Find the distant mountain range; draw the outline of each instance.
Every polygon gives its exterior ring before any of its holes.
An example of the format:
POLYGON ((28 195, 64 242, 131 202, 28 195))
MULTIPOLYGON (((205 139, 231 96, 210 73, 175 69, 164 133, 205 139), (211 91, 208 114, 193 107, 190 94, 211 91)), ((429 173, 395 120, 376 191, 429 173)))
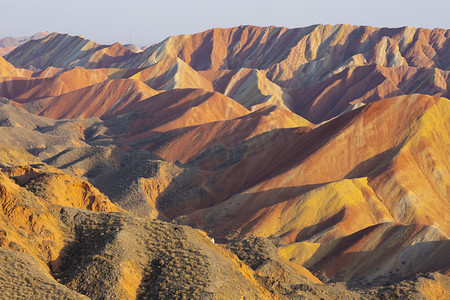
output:
POLYGON ((4 56, 5 55, 16 48, 17 47, 31 40, 41 39, 51 33, 47 32, 39 32, 35 34, 30 36, 22 37, 10 37, 10 36, 0 39, 0 56, 4 56))
POLYGON ((450 292, 450 105, 448 84, 450 79, 450 31, 441 29, 389 28, 343 25, 316 25, 297 29, 249 26, 209 30, 201 33, 171 37, 144 50, 119 44, 101 45, 80 36, 55 33, 34 36, 19 46, 3 38, 2 44, 17 47, 0 59, 0 245, 3 257, 0 286, 8 298, 18 296, 16 287, 21 286, 21 296, 111 299, 119 298, 260 299, 397 299, 445 298, 450 292))

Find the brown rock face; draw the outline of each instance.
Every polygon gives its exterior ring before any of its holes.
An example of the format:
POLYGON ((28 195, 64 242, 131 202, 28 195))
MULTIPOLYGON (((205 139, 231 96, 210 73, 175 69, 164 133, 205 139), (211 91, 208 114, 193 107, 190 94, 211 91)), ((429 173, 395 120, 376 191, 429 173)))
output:
POLYGON ((28 102, 39 99, 48 97, 57 96, 92 85, 96 83, 101 82, 107 79, 107 77, 102 71, 96 70, 88 70, 80 68, 75 68, 55 75, 50 77, 42 78, 29 77, 25 78, 3 77, 1 80, 1 96, 8 98, 13 99, 19 102, 28 102))
POLYGON ((56 119, 67 118, 74 118, 83 119, 95 116, 98 117, 106 117, 115 113, 121 110, 128 105, 139 102, 158 93, 140 81, 129 79, 111 79, 92 85, 52 97, 46 97, 27 106, 31 110, 36 106, 34 113, 39 115, 56 119))
POLYGON ((175 299, 390 299, 440 299, 449 294, 450 210, 450 105, 448 85, 450 68, 450 32, 442 29, 394 28, 342 25, 318 25, 297 29, 245 26, 171 37, 142 51, 117 44, 103 46, 82 37, 54 33, 17 46, 0 60, 0 245, 3 259, 0 263, 0 290, 13 299, 19 283, 25 287, 22 297, 29 296, 33 284, 39 298, 53 297, 107 299, 162 298, 175 299))

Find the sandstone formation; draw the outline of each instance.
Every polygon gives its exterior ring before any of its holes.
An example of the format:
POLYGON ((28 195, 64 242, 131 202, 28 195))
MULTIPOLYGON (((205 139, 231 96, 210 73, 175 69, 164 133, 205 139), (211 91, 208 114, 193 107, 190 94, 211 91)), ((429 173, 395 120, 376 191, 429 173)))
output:
POLYGON ((125 299, 443 299, 450 293, 450 201, 450 105, 448 85, 450 68, 449 30, 405 27, 394 28, 342 25, 316 25, 297 29, 245 26, 171 37, 142 50, 130 45, 101 45, 80 36, 55 33, 23 43, 0 60, 0 288, 6 297, 125 299))

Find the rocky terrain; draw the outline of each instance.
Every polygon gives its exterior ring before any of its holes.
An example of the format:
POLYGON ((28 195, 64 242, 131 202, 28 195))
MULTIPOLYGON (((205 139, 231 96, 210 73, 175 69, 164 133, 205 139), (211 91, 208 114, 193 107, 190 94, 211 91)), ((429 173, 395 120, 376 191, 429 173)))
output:
POLYGON ((0 41, 0 56, 3 56, 7 54, 19 46, 31 40, 41 39, 51 33, 47 32, 39 32, 30 36, 20 37, 12 37, 10 36, 1 38, 0 41))
POLYGON ((140 51, 119 44, 101 45, 80 36, 55 33, 23 43, 0 59, 0 291, 0 298, 99 299, 449 299, 450 291, 450 102, 447 98, 450 66, 449 30, 405 27, 393 29, 344 25, 317 25, 298 29, 246 26, 173 37, 140 51))

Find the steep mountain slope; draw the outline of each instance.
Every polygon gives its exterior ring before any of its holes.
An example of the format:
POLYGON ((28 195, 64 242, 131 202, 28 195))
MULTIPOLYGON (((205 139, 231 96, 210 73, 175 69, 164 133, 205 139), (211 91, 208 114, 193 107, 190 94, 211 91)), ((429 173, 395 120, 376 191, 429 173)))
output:
POLYGON ((54 96, 58 96, 69 92, 95 84, 104 81, 109 78, 102 70, 91 70, 80 68, 76 68, 67 70, 50 77, 38 78, 34 77, 24 78, 4 77, 0 79, 0 96, 15 100, 17 102, 30 102, 37 99, 54 96))
MULTIPOLYGON (((90 184, 79 179, 62 173, 57 169, 48 167, 40 163, 36 167, 16 165, 13 161, 9 161, 10 167, 2 167, 0 175, 0 187, 2 242, 2 247, 27 253, 41 260, 41 263, 50 264, 56 260, 64 244, 64 234, 58 224, 58 220, 54 217, 52 205, 56 204, 85 209, 105 211, 121 211, 90 184)), ((14 155, 22 150, 9 147, 4 149, 14 155)))
MULTIPOLYGON (((107 213, 93 213, 88 210, 119 211, 116 206, 89 184, 65 174, 56 169, 41 163, 33 167, 16 165, 25 159, 34 163, 39 162, 29 154, 22 155, 23 150, 9 146, 0 146, 0 150, 9 154, 8 167, 2 167, 0 174, 0 243, 2 256, 0 277, 3 296, 14 297, 31 294, 41 297, 60 297, 83 298, 83 294, 95 299, 105 298, 135 298, 146 297, 169 298, 187 297, 192 298, 236 298, 271 299, 281 297, 286 290, 297 295, 309 296, 312 289, 320 289, 322 298, 331 299, 333 295, 358 295, 338 287, 320 288, 321 282, 307 271, 284 283, 284 289, 270 290, 266 287, 266 277, 261 277, 222 246, 216 245, 203 233, 192 228, 156 221, 135 218, 125 212, 107 213), (81 183, 79 192, 69 185, 75 185, 81 183), (310 288, 298 289, 299 284, 310 288), (21 160, 13 160, 16 155, 21 160)), ((271 280, 284 281, 277 275, 270 275, 271 280)), ((279 262, 281 268, 293 268, 286 266, 279 262)))
MULTIPOLYGON (((149 48, 139 55, 131 55, 121 62, 111 65, 129 68, 147 67, 166 58, 176 56, 187 63, 196 70, 208 70, 249 68, 270 69, 269 78, 282 85, 291 87, 299 82, 310 83, 347 65, 376 64, 388 67, 410 66, 415 67, 435 67, 446 70, 450 61, 447 52, 447 31, 440 29, 431 30, 406 27, 393 29, 364 26, 338 25, 316 25, 304 28, 292 29, 269 27, 243 26, 227 29, 213 29, 197 34, 172 37, 149 48)), ((55 48, 64 49, 56 44, 76 43, 77 46, 71 48, 92 51, 99 45, 82 38, 65 35, 53 34, 40 41, 36 42, 31 41, 27 48, 38 47, 40 51, 32 51, 36 54, 51 53, 55 48)), ((61 62, 52 60, 33 63, 36 58, 30 57, 19 57, 19 49, 5 57, 15 65, 33 65, 39 68, 51 66, 62 67, 61 62)), ((77 56, 66 56, 64 66, 77 65, 88 60, 82 60, 77 56)), ((125 56, 121 51, 109 56, 125 56)))
POLYGON ((272 27, 243 26, 227 29, 213 29, 196 34, 171 37, 139 53, 131 53, 119 45, 102 46, 83 38, 66 35, 53 34, 45 38, 20 47, 5 57, 15 66, 33 66, 38 68, 82 66, 88 68, 108 67, 132 69, 151 68, 146 70, 137 71, 136 78, 142 80, 155 89, 196 88, 211 90, 210 84, 200 75, 193 71, 201 71, 211 82, 216 81, 215 90, 231 97, 248 108, 253 105, 262 103, 284 105, 312 122, 321 122, 365 103, 393 96, 420 92, 432 95, 445 93, 450 59, 448 53, 448 31, 441 29, 428 30, 420 28, 406 27, 390 29, 365 26, 337 25, 317 25, 304 28, 292 29, 272 27))
POLYGON ((24 77, 29 76, 33 73, 32 72, 28 70, 17 68, 16 68, 7 61, 0 57, 0 78, 8 76, 13 77, 24 77))
POLYGON ((117 111, 115 115, 134 113, 138 115, 132 118, 127 130, 127 135, 131 135, 134 139, 140 139, 156 132, 161 132, 222 120, 231 119, 242 116, 250 112, 233 100, 223 95, 216 92, 210 92, 199 89, 177 89, 170 91, 164 92, 143 101, 134 104, 117 111))
POLYGON ((231 146, 251 137, 277 128, 304 127, 304 131, 315 126, 282 107, 271 106, 264 107, 254 112, 249 111, 234 100, 216 92, 209 92, 198 89, 176 89, 176 90, 164 92, 145 100, 119 110, 114 114, 118 117, 108 117, 107 123, 116 132, 117 140, 125 149, 134 148, 150 150, 165 159, 171 161, 179 160, 184 163, 192 159, 203 150, 209 147, 220 144, 231 146))
POLYGON ((187 64, 179 58, 166 58, 145 69, 141 70, 132 76, 133 79, 139 79, 151 87, 158 90, 168 90, 178 88, 197 88, 209 91, 214 91, 211 83, 199 74, 187 64))
POLYGON ((279 251, 288 259, 292 258, 299 263, 325 275, 340 280, 360 280, 370 283, 374 281, 389 281, 393 276, 406 277, 412 274, 439 271, 448 275, 450 266, 445 258, 450 246, 447 235, 433 226, 414 225, 404 225, 393 223, 385 223, 371 226, 346 237, 320 244, 316 243, 300 242, 281 247, 279 251), (316 251, 312 254, 314 247, 316 251))
MULTIPOLYGON (((449 163, 447 154, 449 117, 448 110, 449 100, 424 96, 403 97, 383 100, 337 118, 307 133, 292 129, 258 136, 233 150, 239 154, 240 159, 229 162, 226 168, 216 171, 217 182, 208 186, 214 190, 222 190, 220 199, 226 199, 232 195, 227 204, 242 203, 237 206, 231 205, 233 211, 227 212, 229 218, 236 218, 240 215, 245 219, 244 223, 236 220, 230 222, 246 229, 257 228, 261 234, 265 234, 264 218, 277 218, 272 206, 282 202, 284 214, 290 201, 293 205, 298 201, 297 196, 311 190, 323 191, 324 196, 332 194, 333 189, 345 196, 355 185, 357 190, 366 187, 361 199, 367 198, 380 199, 371 204, 371 209, 364 208, 359 205, 352 208, 376 213, 377 217, 368 218, 375 220, 388 220, 393 216, 398 221, 435 225, 448 232, 448 227, 444 220, 448 217, 440 215, 447 211, 444 207, 448 201, 446 176, 449 163), (402 169, 398 170, 398 175, 418 176, 415 185, 408 185, 405 179, 395 180, 397 172, 391 169, 400 164, 396 161, 402 161, 402 169), (419 197, 423 209, 407 209, 409 205, 415 205, 413 201, 408 201, 409 197, 419 197), (243 207, 247 207, 255 212, 262 209, 254 218, 259 221, 254 225, 243 207), (234 173, 242 174, 238 180, 221 180, 234 173), (430 195, 415 196, 421 190, 429 190, 430 195), (420 212, 428 212, 424 218, 415 215, 420 212), (385 205, 384 212, 374 208, 385 205), (392 193, 397 187, 402 187, 397 194, 392 193), (412 145, 424 148, 410 150, 412 145), (332 166, 334 172, 327 172, 328 166, 332 166), (364 135, 358 134, 359 130, 364 130, 364 135), (369 180, 357 179, 369 176, 369 180), (377 185, 380 180, 386 180, 381 184, 377 185), (415 164, 422 165, 418 169, 415 164), (250 228, 245 224, 253 224, 250 228)), ((211 216, 215 219, 203 222, 209 226, 225 229, 224 235, 229 232, 229 226, 222 217, 225 213, 221 208, 227 206, 224 202, 216 209, 212 209, 211 216)), ((296 237, 298 232, 280 231, 286 242, 296 237)), ((267 225, 272 235, 281 228, 288 229, 284 224, 276 227, 269 221, 267 225)), ((353 213, 345 213, 342 217, 348 216, 352 226, 358 226, 353 213)), ((340 208, 333 205, 329 217, 339 212, 340 208)), ((314 193, 302 195, 311 197, 311 201, 316 202, 314 193)), ((293 217, 306 221, 296 212, 293 217)), ((362 218, 362 226, 367 225, 367 218, 362 218)), ((313 220, 312 224, 319 224, 321 220, 313 220)), ((210 215, 208 210, 198 214, 210 215)), ((282 222, 289 222, 289 218, 283 218, 282 222)), ((338 197, 329 197, 334 202, 338 197)), ((344 226, 345 230, 352 230, 348 226, 344 226)), ((221 161, 227 161, 228 157, 224 157, 221 161)), ((320 228, 321 236, 325 233, 320 228)), ((198 216, 192 217, 198 221, 198 216)), ((210 154, 211 159, 215 156, 210 154)))
POLYGON ((61 34, 53 33, 41 39, 29 41, 25 46, 19 47, 6 55, 5 58, 10 61, 15 65, 33 67, 42 70, 50 66, 54 67, 63 68, 79 66, 90 68, 109 67, 113 61, 122 59, 122 57, 135 54, 134 52, 118 43, 107 46, 100 45, 81 36, 74 36, 67 34, 61 34))
POLYGON ((346 68, 341 72, 320 83, 304 88, 292 92, 292 97, 296 99, 293 111, 297 112, 313 122, 318 123, 327 120, 345 112, 365 104, 385 98, 406 94, 412 94, 416 93, 432 95, 441 95, 447 91, 447 83, 449 75, 449 71, 443 71, 436 68, 417 68, 404 66, 395 68, 388 68, 378 65, 369 65, 357 67, 353 69, 346 68))
POLYGON ((201 71, 200 73, 213 82, 214 89, 234 99, 249 109, 253 106, 275 105, 290 108, 292 104, 292 99, 288 93, 283 89, 267 79, 264 73, 256 69, 248 69, 242 68, 237 71, 227 70, 222 70, 216 71, 212 70, 208 71, 201 71))
POLYGON ((450 292, 450 223, 450 106, 448 86, 450 65, 449 30, 405 27, 396 29, 343 25, 317 25, 298 29, 246 26, 171 37, 142 51, 133 51, 118 44, 106 46, 75 36, 56 34, 20 46, 0 61, 0 97, 0 136, 0 246, 6 259, 0 263, 5 270, 18 266, 11 276, 0 270, 0 289, 14 296, 13 278, 22 278, 28 295, 31 281, 37 281, 38 296, 109 298, 292 299, 423 299, 444 297, 450 292))
POLYGON ((41 39, 49 34, 49 32, 39 32, 31 36, 21 37, 12 37, 10 36, 0 39, 0 56, 3 56, 10 52, 19 46, 31 40, 41 39))
POLYGON ((113 114, 127 106, 141 101, 157 94, 157 92, 140 81, 129 79, 111 79, 86 87, 82 88, 57 96, 44 98, 25 105, 28 110, 36 114, 54 119, 69 118, 75 118, 82 119, 92 117, 106 117, 113 114))
MULTIPOLYGON (((161 157, 169 161, 178 161, 186 163, 194 159, 207 149, 217 147, 226 153, 230 150, 226 148, 235 146, 246 140, 258 135, 275 129, 301 127, 300 131, 307 131, 314 127, 314 125, 285 109, 274 106, 264 107, 256 111, 243 116, 227 120, 214 121, 207 123, 167 131, 160 133, 154 132, 150 132, 145 135, 148 139, 135 135, 120 137, 118 141, 124 145, 128 145, 132 147, 139 147, 154 152, 161 157)), ((216 162, 212 165, 220 164, 222 162, 216 162)))
MULTIPOLYGON (((199 226, 218 239, 231 238, 244 235, 254 235, 274 238, 278 243, 309 242, 302 245, 314 253, 327 242, 333 245, 337 239, 363 230, 368 226, 388 222, 398 222, 402 224, 423 224, 437 227, 426 230, 433 232, 421 238, 421 243, 436 243, 434 247, 423 247, 416 255, 422 255, 427 251, 442 264, 436 263, 440 271, 447 272, 448 268, 442 255, 448 251, 448 238, 449 230, 447 222, 448 216, 448 162, 449 103, 448 99, 414 96, 382 100, 364 108, 342 116, 307 133, 302 133, 292 130, 264 137, 257 137, 230 151, 228 155, 210 153, 203 159, 215 161, 213 166, 219 166, 197 174, 195 179, 186 185, 182 194, 168 192, 160 198, 159 208, 165 215, 176 217, 183 223, 199 226), (364 128, 366 135, 356 134, 364 128), (334 172, 326 171, 330 165, 334 172), (183 200, 197 198, 195 202, 183 200), (209 179, 214 173, 214 181, 209 179), (241 174, 237 178, 231 174, 241 174), (193 212, 186 216, 182 216, 187 212, 193 212)), ((402 271, 397 276, 407 276, 418 271, 414 269, 404 269, 415 261, 412 256, 405 260, 409 264, 394 267, 402 271)), ((383 276, 389 276, 395 265, 383 266, 384 262, 376 260, 383 276)), ((398 240, 412 239, 413 230, 404 230, 397 236, 398 240)), ((384 252, 385 245, 379 244, 380 250, 375 245, 371 250, 384 252)), ((435 270, 429 262, 422 272, 435 270)), ((407 252, 414 248, 412 243, 403 245, 407 252)), ((347 268, 344 264, 334 274, 347 268)), ((323 263, 323 271, 331 265, 323 263)), ((212 164, 204 161, 200 165, 207 166, 212 164)), ((364 264, 363 258, 360 262, 362 269, 364 264)))
MULTIPOLYGON (((0 171, 1 231, 1 246, 33 256, 41 261, 37 263, 27 255, 20 256, 2 249, 3 257, 7 257, 6 261, 13 259, 22 261, 8 277, 25 272, 33 265, 39 265, 30 277, 44 278, 46 283, 57 287, 61 293, 77 295, 58 284, 48 273, 43 266, 48 265, 53 276, 72 289, 92 297, 127 297, 144 293, 172 295, 186 294, 197 297, 203 294, 245 295, 260 298, 269 298, 269 293, 259 286, 249 270, 224 250, 214 244, 200 233, 193 230, 159 222, 139 221, 126 214, 88 214, 85 209, 105 211, 118 211, 117 207, 88 183, 83 183, 78 187, 81 191, 67 185, 78 185, 77 181, 72 179, 68 175, 43 172, 37 169, 16 166, 0 171), (173 281, 173 274, 177 274, 177 283, 180 287, 168 289, 167 280, 173 281), (180 272, 180 266, 192 265, 191 269, 180 272), (221 267, 222 273, 213 270, 211 263, 221 267), (240 278, 238 286, 229 279, 237 276, 240 278), (115 258, 110 261, 98 258, 102 256, 111 256, 115 258), (75 271, 72 265, 89 266, 75 271), (84 200, 80 203, 76 200, 80 195, 84 200), (95 274, 106 271, 101 278, 95 274), (101 232, 104 237, 100 239, 96 236, 101 232), (217 290, 216 283, 220 283, 221 289, 217 290), (70 207, 83 208, 71 211, 70 207), (134 251, 123 251, 125 246, 128 249, 134 251), (116 278, 115 273, 123 274, 116 278), (223 271, 231 273, 226 276, 223 271), (77 277, 84 278, 81 282, 77 277)), ((4 293, 14 296, 6 283, 3 279, 1 285, 4 293)), ((2 261, 2 270, 7 265, 2 261)))

